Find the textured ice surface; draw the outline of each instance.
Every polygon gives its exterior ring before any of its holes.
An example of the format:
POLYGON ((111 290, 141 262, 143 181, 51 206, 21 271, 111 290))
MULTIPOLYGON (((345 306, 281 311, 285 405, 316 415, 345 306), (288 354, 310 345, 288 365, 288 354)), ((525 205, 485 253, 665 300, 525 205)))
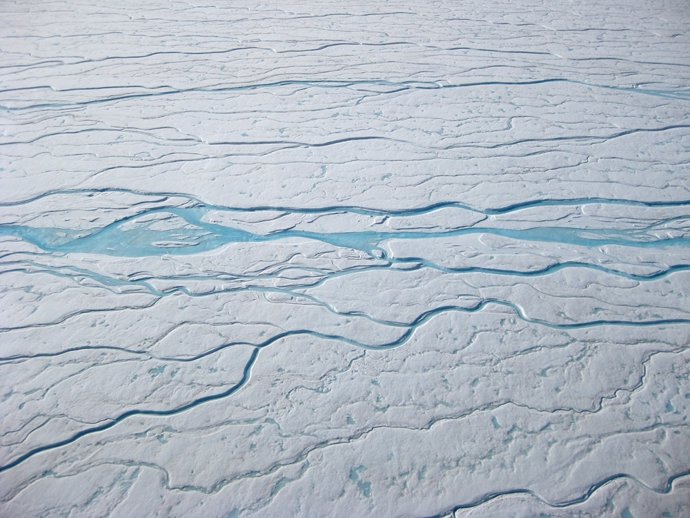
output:
POLYGON ((170 516, 239 517, 262 516, 552 516, 681 517, 690 515, 690 14, 687 1, 567 1, 144 2, 3 2, 0 17, 0 516, 170 516))

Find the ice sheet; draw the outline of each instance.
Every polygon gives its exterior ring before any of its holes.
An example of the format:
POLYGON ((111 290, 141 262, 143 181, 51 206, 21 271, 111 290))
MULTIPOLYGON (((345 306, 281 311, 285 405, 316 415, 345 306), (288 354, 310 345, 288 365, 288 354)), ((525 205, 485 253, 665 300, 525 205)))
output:
POLYGON ((3 3, 0 17, 0 516, 346 517, 355 516, 688 516, 690 508, 690 9, 682 0, 654 1, 382 2, 97 2, 92 1, 3 3))

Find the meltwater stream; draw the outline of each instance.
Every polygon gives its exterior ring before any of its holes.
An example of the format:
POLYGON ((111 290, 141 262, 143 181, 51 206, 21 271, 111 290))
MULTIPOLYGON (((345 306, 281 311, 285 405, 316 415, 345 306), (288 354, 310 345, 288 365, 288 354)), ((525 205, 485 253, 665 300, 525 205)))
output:
MULTIPOLYGON (((285 229, 262 235, 240 229, 207 222, 205 218, 213 208, 159 208, 113 223, 101 229, 90 231, 10 225, 0 226, 0 235, 17 237, 47 252, 62 253, 90 253, 129 257, 198 253, 216 249, 226 244, 247 242, 258 243, 293 238, 314 240, 338 247, 352 248, 374 254, 382 241, 393 239, 421 239, 458 237, 472 234, 493 235, 517 240, 559 243, 587 247, 599 247, 609 245, 662 248, 672 246, 689 247, 690 241, 683 231, 680 237, 657 237, 647 229, 608 229, 541 226, 537 228, 511 229, 485 226, 436 231, 398 231, 382 230, 351 232, 346 231, 324 232, 285 229)), ((349 209, 337 210, 330 209, 330 213, 336 216, 349 213, 349 209)), ((419 214, 419 211, 401 212, 395 214, 400 217, 419 214)), ((690 216, 683 215, 679 219, 690 221, 690 216)), ((685 204, 674 203, 673 206, 685 206, 685 204)))
POLYGON ((690 121, 690 10, 681 2, 517 2, 507 4, 470 1, 317 3, 59 2, 0 7, 0 338, 0 516, 340 517, 359 516, 546 516, 681 517, 690 514, 690 121))

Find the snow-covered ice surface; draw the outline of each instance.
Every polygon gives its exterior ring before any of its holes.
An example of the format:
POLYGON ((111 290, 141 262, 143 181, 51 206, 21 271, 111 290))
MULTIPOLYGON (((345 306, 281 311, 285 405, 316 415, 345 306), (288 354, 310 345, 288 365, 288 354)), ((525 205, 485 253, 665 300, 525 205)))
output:
POLYGON ((618 516, 623 517, 690 516, 690 9, 686 1, 353 1, 221 2, 45 1, 0 4, 0 516, 237 517, 266 516, 618 516))

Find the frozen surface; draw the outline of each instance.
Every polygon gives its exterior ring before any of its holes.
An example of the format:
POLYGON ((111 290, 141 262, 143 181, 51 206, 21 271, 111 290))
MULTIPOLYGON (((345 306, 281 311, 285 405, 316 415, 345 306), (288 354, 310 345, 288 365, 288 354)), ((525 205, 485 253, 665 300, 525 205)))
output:
POLYGON ((346 517, 353 516, 552 516, 681 517, 690 515, 690 13, 687 1, 486 1, 91 2, 2 2, 0 27, 0 516, 346 517))

